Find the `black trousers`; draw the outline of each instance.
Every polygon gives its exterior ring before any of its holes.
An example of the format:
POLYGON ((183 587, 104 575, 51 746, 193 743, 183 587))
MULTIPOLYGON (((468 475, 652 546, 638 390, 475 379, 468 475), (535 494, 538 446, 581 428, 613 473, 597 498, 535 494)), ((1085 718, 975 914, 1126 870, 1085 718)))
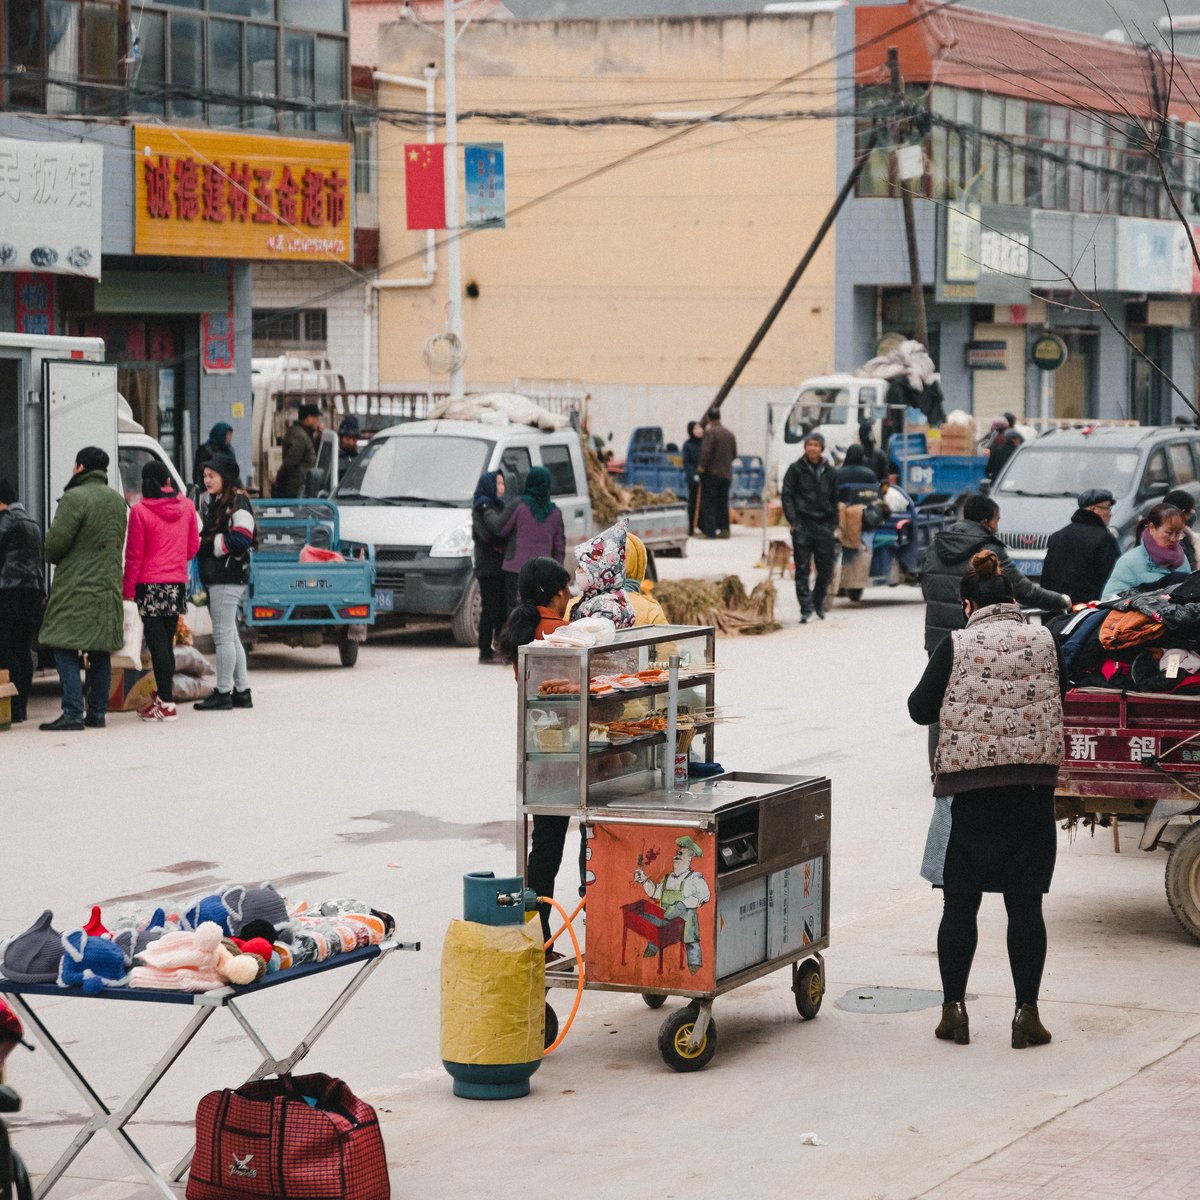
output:
MULTIPOLYGON (((1017 1004, 1036 1005, 1046 956, 1047 938, 1042 909, 1042 893, 1005 892, 1004 901, 1008 915, 1007 948, 1017 1004)), ((944 909, 937 940, 938 956, 945 1003, 961 1002, 965 996, 968 978, 977 942, 977 915, 982 897, 982 892, 957 892, 945 891, 944 909)))
POLYGON ((712 537, 730 528, 729 499, 731 480, 705 474, 702 478, 701 485, 700 516, 699 521, 701 532, 707 536, 712 537))
POLYGON ((687 501, 688 509, 688 526, 689 536, 694 535, 698 516, 697 502, 700 490, 699 483, 694 480, 689 480, 687 501))
POLYGON ((477 576, 481 604, 478 643, 480 658, 491 657, 493 640, 503 625, 508 613, 504 572, 477 576))
POLYGON ((178 614, 156 616, 144 616, 142 620, 146 643, 150 654, 157 692, 160 700, 165 703, 173 703, 173 676, 175 672, 174 639, 178 623, 178 614))
POLYGON ((828 526, 798 522, 793 528, 792 534, 796 593, 802 615, 811 615, 814 609, 823 611, 833 572, 836 547, 833 526, 828 526), (815 581, 810 591, 809 577, 810 570, 815 562, 815 581))
POLYGON ((24 713, 31 688, 33 672, 32 649, 42 613, 42 596, 36 589, 15 588, 0 590, 0 669, 9 671, 11 681, 17 688, 18 696, 14 698, 14 711, 20 715, 24 713))
MULTIPOLYGON (((540 896, 553 897, 557 872, 561 864, 570 818, 566 816, 534 815, 530 849, 526 863, 526 884, 540 896)), ((550 924, 551 907, 547 904, 538 905, 544 941, 548 941, 551 933, 550 924)), ((582 889, 586 868, 586 843, 581 829, 579 859, 580 886, 582 889)))

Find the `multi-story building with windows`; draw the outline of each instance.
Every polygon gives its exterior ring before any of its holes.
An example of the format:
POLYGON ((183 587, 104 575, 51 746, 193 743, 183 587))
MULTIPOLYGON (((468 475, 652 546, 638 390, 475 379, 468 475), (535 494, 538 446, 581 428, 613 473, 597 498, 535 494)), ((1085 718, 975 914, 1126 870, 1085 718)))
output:
POLYGON ((914 333, 914 315, 894 142, 917 141, 923 149, 921 172, 910 180, 931 344, 950 404, 985 418, 1005 412, 1081 417, 1132 417, 1155 424, 1191 414, 1165 381, 1169 375, 1190 398, 1196 392, 1196 359, 1193 294, 1200 287, 1187 230, 1199 221, 1197 164, 1200 145, 1200 59, 1174 58, 1164 50, 1082 35, 975 11, 914 3, 859 8, 840 27, 840 44, 854 88, 857 122, 839 131, 839 171, 847 172, 874 127, 882 137, 837 225, 837 358, 845 367, 869 357, 888 336, 914 333), (887 121, 895 106, 886 63, 888 46, 897 47, 906 96, 917 118, 908 132, 887 121), (1030 361, 1030 348, 1047 331, 1066 342, 1067 362, 1053 373, 1041 372, 1030 361))
POLYGON ((215 420, 233 424, 239 459, 249 463, 253 293, 259 271, 270 281, 264 328, 327 337, 328 324, 305 288, 316 272, 322 295, 337 296, 352 288, 361 312, 361 275, 354 265, 355 177, 350 141, 349 0, 0 0, 0 330, 101 335, 135 414, 188 472, 193 450, 215 420))

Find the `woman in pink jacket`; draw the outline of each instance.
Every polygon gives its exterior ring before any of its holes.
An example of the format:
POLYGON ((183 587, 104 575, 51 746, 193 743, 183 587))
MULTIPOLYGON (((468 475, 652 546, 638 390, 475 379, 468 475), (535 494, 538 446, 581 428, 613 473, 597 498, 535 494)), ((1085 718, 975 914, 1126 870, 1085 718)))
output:
POLYGON ((123 596, 137 603, 151 657, 157 689, 138 714, 143 720, 174 721, 178 714, 173 698, 172 683, 175 669, 174 640, 179 616, 186 612, 188 563, 199 550, 199 534, 195 508, 178 492, 165 465, 153 459, 142 470, 142 501, 130 510, 126 545, 123 596))

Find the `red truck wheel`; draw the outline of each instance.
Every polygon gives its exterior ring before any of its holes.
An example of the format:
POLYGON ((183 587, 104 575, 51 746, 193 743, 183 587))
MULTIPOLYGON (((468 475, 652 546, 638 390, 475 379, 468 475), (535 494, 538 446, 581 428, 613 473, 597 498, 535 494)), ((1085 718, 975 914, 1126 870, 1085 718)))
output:
POLYGON ((1200 942, 1200 824, 1195 824, 1186 830, 1170 851, 1165 872, 1165 888, 1170 907, 1183 929, 1196 940, 1200 942))

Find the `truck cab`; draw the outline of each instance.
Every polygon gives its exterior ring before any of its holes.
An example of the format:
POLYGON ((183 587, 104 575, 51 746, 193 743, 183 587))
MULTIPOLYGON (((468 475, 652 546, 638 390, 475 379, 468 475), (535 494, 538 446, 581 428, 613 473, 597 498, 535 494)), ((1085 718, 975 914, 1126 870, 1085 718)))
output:
POLYGON ((824 437, 828 454, 839 462, 849 446, 858 442, 860 422, 870 420, 878 442, 881 423, 886 414, 887 380, 846 374, 833 374, 808 379, 803 382, 785 418, 773 431, 774 455, 778 473, 775 482, 780 491, 788 468, 802 457, 804 439, 812 432, 818 432, 824 437))

